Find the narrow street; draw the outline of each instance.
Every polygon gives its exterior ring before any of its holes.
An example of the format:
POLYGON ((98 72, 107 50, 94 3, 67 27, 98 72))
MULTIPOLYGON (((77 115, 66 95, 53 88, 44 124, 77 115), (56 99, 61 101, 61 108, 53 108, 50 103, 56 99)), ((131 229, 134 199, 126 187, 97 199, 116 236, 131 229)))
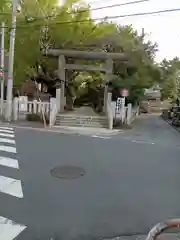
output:
MULTIPOLYGON (((133 125, 133 129, 130 131, 126 131, 123 135, 124 139, 128 139, 133 141, 133 140, 143 144, 143 143, 156 144, 157 146, 161 146, 168 147, 168 149, 172 147, 178 147, 180 146, 179 139, 180 141, 180 136, 176 130, 171 127, 158 116, 149 116, 143 115, 139 117, 137 121, 135 121, 133 125)), ((122 140, 122 135, 120 137, 122 140)))
POLYGON ((93 138, 89 136, 77 136, 22 129, 15 129, 15 137, 19 170, 14 171, 6 166, 0 165, 0 174, 9 177, 21 180, 23 196, 17 197, 2 191, 0 193, 1 202, 0 207, 0 215, 24 226, 16 240, 50 240, 50 238, 68 240, 87 240, 106 239, 121 236, 142 235, 147 233, 154 224, 167 218, 180 217, 180 135, 161 119, 157 116, 144 116, 137 121, 133 129, 107 139, 93 138), (77 179, 59 179, 52 176, 51 170, 59 166, 70 166, 83 168, 81 173, 77 179))

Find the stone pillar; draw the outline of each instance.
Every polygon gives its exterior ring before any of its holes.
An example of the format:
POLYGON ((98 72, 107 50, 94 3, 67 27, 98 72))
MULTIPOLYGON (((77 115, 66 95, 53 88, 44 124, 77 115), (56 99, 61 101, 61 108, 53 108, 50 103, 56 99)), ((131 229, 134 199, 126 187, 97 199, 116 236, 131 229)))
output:
POLYGON ((61 80, 62 80, 61 84, 61 88, 60 89, 56 89, 56 95, 57 105, 58 111, 59 109, 62 113, 64 111, 65 101, 64 102, 65 96, 64 97, 65 87, 65 59, 64 55, 60 55, 58 61, 58 75, 60 79, 61 80))
POLYGON ((131 124, 132 116, 132 105, 130 102, 127 107, 127 117, 126 122, 128 125, 131 124))
MULTIPOLYGON (((105 73, 105 80, 106 84, 108 84, 111 78, 113 70, 113 60, 111 59, 107 59, 105 65, 106 72, 105 73)), ((103 112, 106 113, 107 111, 107 106, 108 90, 108 85, 106 85, 104 91, 104 107, 103 112)))
POLYGON ((108 94, 108 100, 110 104, 112 101, 112 93, 110 91, 108 94))
POLYGON ((37 104, 38 101, 37 100, 33 100, 33 113, 36 114, 37 112, 37 106, 38 102, 37 104))
POLYGON ((121 98, 121 110, 120 108, 121 116, 121 120, 123 124, 125 122, 126 114, 125 100, 125 97, 121 98))
POLYGON ((56 112, 57 108, 57 102, 56 98, 50 98, 50 107, 49 122, 49 127, 52 127, 54 123, 56 117, 57 111, 56 112))
POLYGON ((113 122, 114 116, 112 108, 112 102, 111 104, 112 100, 112 93, 108 93, 108 99, 107 99, 109 106, 109 110, 107 107, 107 111, 109 111, 108 116, 108 125, 109 129, 111 129, 112 131, 113 127, 113 122))
POLYGON ((18 103, 19 99, 20 98, 15 97, 13 100, 13 120, 16 121, 18 120, 19 106, 18 108, 19 101, 18 103))

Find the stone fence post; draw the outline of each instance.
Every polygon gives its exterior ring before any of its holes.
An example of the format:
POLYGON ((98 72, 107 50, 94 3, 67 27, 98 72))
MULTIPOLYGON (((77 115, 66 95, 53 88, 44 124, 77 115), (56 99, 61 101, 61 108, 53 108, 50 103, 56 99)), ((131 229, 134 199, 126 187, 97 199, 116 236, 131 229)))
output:
POLYGON ((16 121, 18 120, 19 108, 19 98, 17 97, 16 96, 13 100, 13 110, 12 108, 13 116, 13 120, 16 121))

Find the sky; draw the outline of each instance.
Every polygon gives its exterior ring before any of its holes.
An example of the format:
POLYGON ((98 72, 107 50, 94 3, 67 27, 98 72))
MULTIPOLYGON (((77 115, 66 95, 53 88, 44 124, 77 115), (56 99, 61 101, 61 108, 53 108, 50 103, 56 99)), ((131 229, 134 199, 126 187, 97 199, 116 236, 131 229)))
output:
MULTIPOLYGON (((132 24, 136 30, 141 31, 143 27, 145 31, 148 35, 148 38, 154 42, 157 42, 159 47, 159 51, 156 58, 158 62, 165 58, 171 59, 176 56, 180 57, 180 10, 179 12, 167 13, 148 16, 129 17, 121 18, 114 19, 113 21, 122 25, 132 24)), ((143 12, 157 11, 167 9, 180 8, 180 0, 148 0, 150 1, 140 3, 117 7, 99 10, 92 11, 92 17, 97 18, 109 16, 113 16, 143 12)), ((124 3, 136 1, 134 0, 85 0, 90 4, 92 8, 94 8, 124 3)))

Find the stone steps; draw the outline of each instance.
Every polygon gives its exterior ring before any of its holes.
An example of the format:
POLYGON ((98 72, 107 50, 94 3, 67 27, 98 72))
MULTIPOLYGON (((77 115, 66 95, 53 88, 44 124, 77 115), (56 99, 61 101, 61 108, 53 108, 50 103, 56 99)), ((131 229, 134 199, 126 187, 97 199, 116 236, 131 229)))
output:
POLYGON ((166 101, 154 100, 156 101, 142 101, 140 104, 141 109, 144 109, 144 111, 154 113, 162 112, 162 110, 167 108, 169 107, 169 103, 166 101))
POLYGON ((99 128, 108 128, 108 121, 106 117, 96 116, 91 116, 77 115, 59 114, 58 114, 56 118, 55 125, 56 126, 64 126, 81 127, 99 128))

